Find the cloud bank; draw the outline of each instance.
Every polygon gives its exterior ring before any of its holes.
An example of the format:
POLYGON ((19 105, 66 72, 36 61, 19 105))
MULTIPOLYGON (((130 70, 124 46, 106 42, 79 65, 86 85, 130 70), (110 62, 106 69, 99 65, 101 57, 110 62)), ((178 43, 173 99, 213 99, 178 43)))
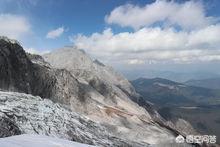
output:
POLYGON ((123 5, 116 8, 105 17, 105 21, 109 24, 116 24, 122 27, 131 27, 135 30, 131 32, 126 32, 114 33, 110 27, 99 33, 94 33, 88 36, 81 34, 76 35, 70 38, 73 43, 80 48, 84 49, 89 53, 98 58, 108 62, 113 62, 124 63, 132 65, 137 64, 145 64, 166 63, 166 62, 186 64, 194 62, 203 62, 220 61, 220 25, 215 17, 207 16, 205 8, 201 1, 188 1, 183 3, 179 3, 172 1, 157 1, 151 4, 147 4, 143 7, 130 4, 123 5))
POLYGON ((144 59, 145 61, 154 60, 161 61, 168 60, 177 62, 181 61, 185 62, 189 62, 197 60, 207 61, 216 60, 220 60, 220 40, 219 36, 220 32, 220 25, 212 25, 199 30, 189 32, 181 31, 177 31, 172 28, 167 29, 155 28, 143 28, 135 32, 130 33, 126 32, 114 34, 111 29, 107 29, 100 33, 95 33, 90 36, 79 35, 72 38, 74 44, 80 48, 86 49, 89 53, 100 58, 104 56, 112 56, 116 57, 121 60, 121 59, 128 60, 128 63, 133 64, 137 63, 138 64, 144 63, 144 59))

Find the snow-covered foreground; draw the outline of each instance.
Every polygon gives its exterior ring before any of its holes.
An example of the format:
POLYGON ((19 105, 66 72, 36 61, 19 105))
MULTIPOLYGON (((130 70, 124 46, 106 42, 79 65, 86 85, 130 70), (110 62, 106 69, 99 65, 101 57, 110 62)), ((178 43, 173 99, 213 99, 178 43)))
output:
MULTIPOLYGON (((43 99, 37 96, 33 96, 28 94, 13 92, 6 92, 0 91, 0 138, 2 137, 18 135, 23 134, 37 134, 60 138, 78 142, 82 142, 88 144, 99 146, 106 146, 110 147, 123 146, 132 146, 139 147, 148 146, 148 144, 135 142, 136 141, 115 137, 112 133, 108 131, 106 127, 100 124, 95 122, 84 116, 72 111, 61 104, 55 103, 48 99, 43 99)), ((0 142, 0 147, 3 145, 0 142)), ((9 147, 14 147, 13 145, 9 147)), ((52 147, 57 147, 56 145, 52 147)))
POLYGON ((40 135, 35 135, 23 134, 25 135, 20 135, 4 138, 0 138, 0 147, 93 147, 90 145, 88 145, 75 142, 62 139, 56 138, 40 135))

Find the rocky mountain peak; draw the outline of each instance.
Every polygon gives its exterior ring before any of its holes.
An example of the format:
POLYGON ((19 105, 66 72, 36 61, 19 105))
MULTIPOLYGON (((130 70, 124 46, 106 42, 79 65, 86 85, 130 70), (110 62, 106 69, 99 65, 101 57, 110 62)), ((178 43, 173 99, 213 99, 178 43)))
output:
POLYGON ((64 47, 53 52, 46 54, 43 56, 46 61, 50 63, 53 67, 58 68, 64 68, 70 71, 74 75, 79 78, 85 79, 88 83, 93 77, 96 77, 102 81, 105 81, 105 83, 116 85, 128 93, 132 95, 136 94, 134 89, 127 79, 125 78, 120 74, 116 72, 115 72, 113 68, 109 66, 107 66, 100 62, 101 61, 91 59, 88 55, 75 47, 64 47))
MULTIPOLYGON (((71 113, 76 113, 90 119, 94 124, 98 124, 115 137, 119 142, 118 147, 124 144, 123 140, 134 141, 144 145, 160 143, 162 139, 165 143, 174 139, 178 131, 165 125, 162 119, 156 122, 154 118, 159 118, 158 114, 146 101, 142 108, 136 102, 140 101, 141 99, 127 79, 120 74, 114 71, 111 67, 98 64, 91 59, 88 55, 81 50, 73 47, 66 47, 47 54, 43 56, 26 54, 22 47, 16 43, 14 44, 3 39, 0 43, 0 88, 6 90, 27 93, 46 99, 44 101, 40 100, 41 105, 46 107, 42 109, 36 104, 39 109, 39 113, 35 114, 34 110, 27 113, 20 113, 20 107, 16 105, 18 96, 22 103, 21 105, 33 104, 34 109, 38 98, 18 94, 4 93, 0 93, 0 98, 5 99, 5 94, 12 98, 16 107, 11 109, 19 109, 11 113, 15 116, 18 115, 23 117, 29 115, 25 119, 27 123, 35 123, 31 121, 36 116, 42 119, 41 123, 45 123, 43 120, 50 118, 40 114, 44 109, 50 111, 48 107, 54 107, 49 105, 47 99, 51 100, 54 106, 56 103, 68 110, 67 114, 71 117, 71 113), (22 99, 24 96, 24 102, 22 99)), ((54 130, 42 130, 43 125, 39 128, 35 127, 24 128, 16 119, 8 118, 16 126, 20 126, 22 132, 42 133, 48 135, 56 136, 71 139, 67 137, 77 135, 77 131, 58 133, 62 131, 62 127, 54 128, 57 131, 49 133, 54 130), (73 133, 72 135, 67 133, 73 133)), ((0 109, 3 113, 5 108, 9 108, 12 104, 3 100, 4 104, 0 103, 0 109)), ((91 124, 82 122, 89 129, 91 124)), ((67 122, 71 124, 76 121, 71 119, 67 122)), ((98 137, 97 142, 103 139, 98 137)), ((90 140, 95 139, 90 135, 90 140)), ((111 142, 116 139, 110 138, 111 142)), ((58 122, 57 126, 62 125, 58 122)), ((59 115, 60 118, 65 115, 59 115)), ((86 131, 86 128, 81 129, 86 131)))

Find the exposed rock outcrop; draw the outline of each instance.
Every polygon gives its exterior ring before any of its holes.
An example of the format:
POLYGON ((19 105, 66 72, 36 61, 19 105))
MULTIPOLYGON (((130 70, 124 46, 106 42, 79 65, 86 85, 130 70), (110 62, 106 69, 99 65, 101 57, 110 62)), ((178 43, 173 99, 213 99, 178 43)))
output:
POLYGON ((63 69, 55 69, 51 68, 49 64, 39 55, 34 55, 26 54, 22 47, 16 42, 11 42, 4 39, 0 39, 0 88, 6 90, 26 93, 43 97, 44 98, 49 98, 56 102, 59 102, 65 104, 69 104, 70 96, 78 95, 78 88, 79 83, 67 70, 63 69))

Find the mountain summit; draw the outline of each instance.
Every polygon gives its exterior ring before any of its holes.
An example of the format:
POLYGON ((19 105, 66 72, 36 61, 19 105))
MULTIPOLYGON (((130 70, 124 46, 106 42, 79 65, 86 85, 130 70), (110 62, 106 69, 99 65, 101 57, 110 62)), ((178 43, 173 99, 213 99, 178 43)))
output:
POLYGON ((120 137, 124 137, 129 138, 133 140, 138 140, 142 142, 155 143, 160 140, 151 137, 153 136, 150 134, 156 130, 155 135, 164 138, 164 140, 168 140, 172 138, 172 133, 171 131, 154 124, 151 115, 147 111, 131 100, 130 96, 138 99, 138 95, 135 91, 133 87, 128 80, 121 75, 114 71, 113 68, 106 66, 103 64, 98 63, 90 58, 85 52, 76 48, 65 47, 65 48, 57 50, 43 56, 46 61, 50 63, 53 68, 62 69, 66 69, 83 85, 84 93, 84 101, 81 102, 81 104, 71 104, 71 105, 75 111, 79 111, 79 113, 83 113, 94 121, 99 122, 108 127, 110 131, 120 137))

